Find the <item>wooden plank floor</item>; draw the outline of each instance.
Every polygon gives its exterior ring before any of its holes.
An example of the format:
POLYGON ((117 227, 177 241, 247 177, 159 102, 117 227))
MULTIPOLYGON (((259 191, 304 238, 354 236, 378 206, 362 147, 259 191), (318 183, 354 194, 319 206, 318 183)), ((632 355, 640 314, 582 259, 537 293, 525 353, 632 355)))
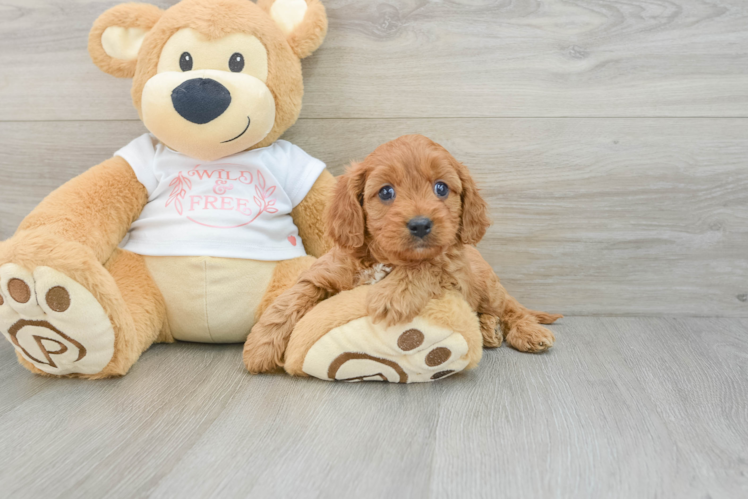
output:
POLYGON ((554 328, 559 341, 549 353, 529 356, 504 347, 487 352, 478 369, 434 384, 409 385, 329 383, 277 375, 252 377, 241 367, 240 346, 213 346, 182 343, 153 347, 124 379, 105 381, 52 380, 32 375, 19 366, 8 343, 0 344, 0 496, 7 497, 342 497, 611 497, 746 497, 748 491, 748 319, 578 317, 564 319, 554 328))

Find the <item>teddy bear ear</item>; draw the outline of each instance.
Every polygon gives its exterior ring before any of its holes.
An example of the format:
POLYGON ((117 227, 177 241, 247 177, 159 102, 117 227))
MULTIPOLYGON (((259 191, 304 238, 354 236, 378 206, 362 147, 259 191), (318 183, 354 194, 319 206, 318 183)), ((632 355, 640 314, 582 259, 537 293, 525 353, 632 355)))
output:
POLYGON ((327 18, 325 8, 319 0, 259 0, 257 4, 267 12, 286 36, 289 44, 298 57, 302 59, 310 55, 323 43, 327 30, 327 18))
POLYGON ((89 53, 95 64, 103 71, 111 75, 122 78, 133 78, 136 69, 138 52, 146 35, 161 17, 163 11, 155 6, 147 4, 129 3, 116 6, 104 12, 95 22, 90 32, 88 45, 89 53))

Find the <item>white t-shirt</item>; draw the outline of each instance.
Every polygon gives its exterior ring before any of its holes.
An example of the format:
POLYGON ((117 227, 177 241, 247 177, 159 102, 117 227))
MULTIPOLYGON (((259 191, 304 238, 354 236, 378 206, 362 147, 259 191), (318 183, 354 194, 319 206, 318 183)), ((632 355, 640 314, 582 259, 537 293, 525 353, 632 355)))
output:
POLYGON ((284 260, 306 255, 298 230, 290 214, 293 208, 303 200, 325 167, 324 163, 310 156, 297 146, 281 140, 267 147, 241 153, 212 162, 200 162, 166 147, 150 134, 145 134, 115 153, 127 161, 149 194, 148 202, 137 221, 133 224, 123 248, 138 254, 154 256, 205 256, 252 259, 269 261, 284 260))

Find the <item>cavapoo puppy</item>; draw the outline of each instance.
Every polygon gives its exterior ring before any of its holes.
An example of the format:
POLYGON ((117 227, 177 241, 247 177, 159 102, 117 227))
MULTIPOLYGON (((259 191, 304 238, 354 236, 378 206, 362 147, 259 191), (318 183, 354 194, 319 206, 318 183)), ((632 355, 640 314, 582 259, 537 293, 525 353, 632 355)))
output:
POLYGON ((552 346, 556 337, 539 323, 548 324, 563 316, 528 310, 508 294, 491 267, 474 247, 482 238, 489 224, 486 204, 468 170, 441 146, 421 135, 408 135, 381 145, 362 162, 353 164, 338 180, 334 197, 328 211, 327 232, 336 246, 316 261, 294 286, 283 293, 264 312, 247 338, 243 359, 251 373, 267 372, 282 366, 284 352, 295 324, 317 303, 342 291, 375 281, 368 293, 368 312, 373 319, 390 325, 409 322, 423 310, 429 300, 438 297, 447 289, 459 290, 479 316, 485 347, 498 347, 503 339, 496 332, 497 320, 508 344, 523 352, 541 352, 552 346))

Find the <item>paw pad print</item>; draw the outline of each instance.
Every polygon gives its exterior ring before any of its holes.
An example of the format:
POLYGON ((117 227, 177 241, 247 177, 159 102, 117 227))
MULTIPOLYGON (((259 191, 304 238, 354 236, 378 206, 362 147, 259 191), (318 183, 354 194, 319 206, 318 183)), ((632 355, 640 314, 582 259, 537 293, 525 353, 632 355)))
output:
POLYGON ((322 379, 354 382, 365 381, 384 381, 402 383, 427 382, 441 379, 463 370, 468 364, 467 356, 468 346, 462 335, 440 326, 431 324, 422 318, 415 318, 412 323, 387 328, 364 317, 350 322, 331 331, 317 342, 307 353, 303 369, 305 373, 322 379))
POLYGON ((112 358, 114 351, 114 332, 106 313, 90 292, 81 285, 65 275, 49 267, 38 267, 32 272, 13 263, 0 267, 0 330, 23 358, 40 370, 53 375, 82 374, 94 374, 102 371, 112 358))

